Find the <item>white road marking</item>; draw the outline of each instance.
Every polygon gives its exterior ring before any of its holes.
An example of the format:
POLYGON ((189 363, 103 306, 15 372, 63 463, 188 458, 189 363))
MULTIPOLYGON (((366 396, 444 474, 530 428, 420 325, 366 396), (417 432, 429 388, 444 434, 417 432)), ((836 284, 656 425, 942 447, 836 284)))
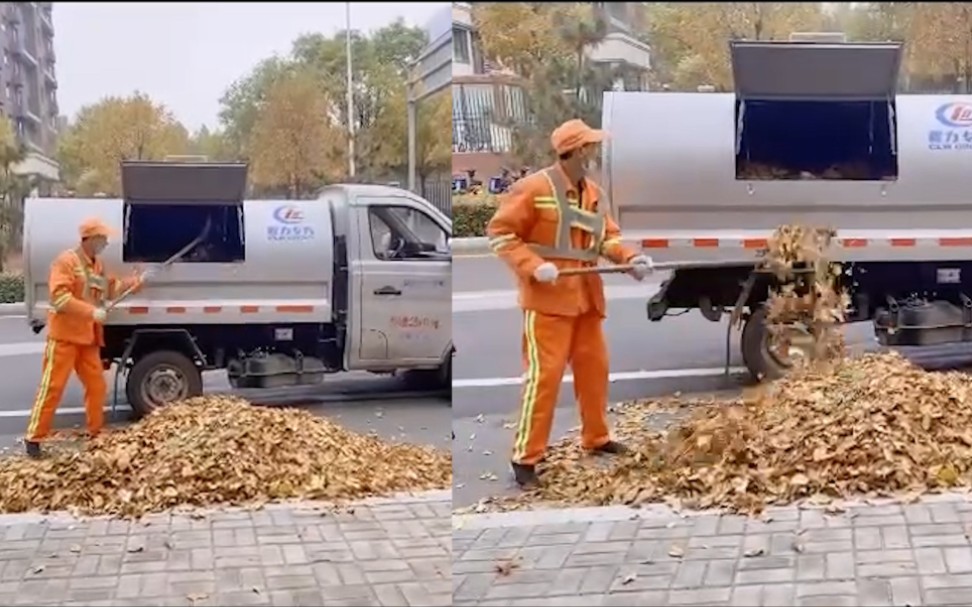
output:
POLYGON ((45 342, 16 342, 14 343, 0 344, 0 357, 10 357, 37 354, 42 354, 45 348, 45 342))
MULTIPOLYGON (((452 298, 452 309, 454 313, 492 311, 518 308, 516 290, 508 289, 504 290, 465 291, 454 292, 452 298)), ((605 287, 605 296, 608 301, 628 299, 641 299, 647 302, 660 288, 661 282, 654 282, 629 285, 613 285, 605 287)))
MULTIPOLYGON (((24 409, 22 410, 14 410, 0 411, 0 419, 5 418, 14 418, 29 417, 32 412, 30 409, 24 409)), ((82 407, 59 407, 56 411, 56 415, 73 414, 84 414, 86 410, 82 407)), ((123 412, 129 410, 129 405, 120 403, 117 411, 123 412)), ((110 412, 110 407, 106 407, 103 411, 110 412)))
MULTIPOLYGON (((621 372, 609 374, 609 382, 614 382, 636 380, 649 380, 719 376, 724 374, 725 370, 722 366, 718 368, 698 368, 621 372)), ((482 388, 508 386, 517 386, 522 384, 523 377, 505 377, 503 378, 484 378, 454 379, 452 383, 453 389, 472 388, 482 388)), ((729 367, 730 374, 746 372, 745 367, 729 367)), ((573 375, 565 374, 563 383, 573 383, 573 375)))

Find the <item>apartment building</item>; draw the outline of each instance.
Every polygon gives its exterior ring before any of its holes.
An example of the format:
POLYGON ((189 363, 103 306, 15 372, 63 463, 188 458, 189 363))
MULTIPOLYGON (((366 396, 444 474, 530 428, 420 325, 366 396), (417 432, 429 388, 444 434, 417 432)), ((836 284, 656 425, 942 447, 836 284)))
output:
POLYGON ((22 173, 36 175, 55 182, 59 177, 58 166, 54 159, 57 142, 58 120, 56 57, 53 44, 54 36, 52 3, 13 2, 0 4, 0 47, 4 53, 0 70, 0 112, 11 120, 19 138, 28 149, 28 158, 17 170, 22 173))
MULTIPOLYGON (((484 180, 500 172, 504 156, 512 147, 512 129, 508 126, 526 118, 523 91, 515 74, 492 64, 482 56, 479 39, 472 20, 472 2, 455 2, 452 9, 453 73, 453 173, 461 173, 471 169, 484 180)), ((608 34, 602 43, 588 52, 588 58, 592 61, 618 67, 619 76, 614 85, 614 90, 647 90, 651 61, 650 47, 637 39, 634 34, 640 14, 638 3, 594 2, 594 7, 604 16, 608 26, 608 34)))

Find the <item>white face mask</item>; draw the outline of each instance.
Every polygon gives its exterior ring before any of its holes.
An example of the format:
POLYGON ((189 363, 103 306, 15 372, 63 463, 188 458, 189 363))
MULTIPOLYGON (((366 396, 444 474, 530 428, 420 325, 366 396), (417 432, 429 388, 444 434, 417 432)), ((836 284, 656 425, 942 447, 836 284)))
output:
POLYGON ((94 245, 93 250, 93 251, 95 255, 99 255, 105 250, 107 246, 107 242, 102 242, 94 245))

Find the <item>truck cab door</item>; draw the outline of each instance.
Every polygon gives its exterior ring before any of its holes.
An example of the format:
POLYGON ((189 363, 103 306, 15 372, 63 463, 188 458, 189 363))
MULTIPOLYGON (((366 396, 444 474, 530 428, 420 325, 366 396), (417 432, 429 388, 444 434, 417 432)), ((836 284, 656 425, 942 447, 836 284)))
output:
POLYGON ((358 343, 349 354, 348 368, 376 370, 439 365, 451 344, 451 254, 449 246, 450 230, 434 214, 430 208, 403 194, 402 196, 359 197, 354 205, 357 230, 356 270, 351 271, 352 291, 357 299, 352 307, 357 316, 351 330, 358 343))

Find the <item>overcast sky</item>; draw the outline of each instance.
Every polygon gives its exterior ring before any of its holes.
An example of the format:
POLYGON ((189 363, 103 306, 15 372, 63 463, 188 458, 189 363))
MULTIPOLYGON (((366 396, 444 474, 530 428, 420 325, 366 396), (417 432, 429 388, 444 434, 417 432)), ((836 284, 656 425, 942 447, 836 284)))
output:
MULTIPOLYGON (((127 95, 139 89, 166 106, 192 131, 204 124, 213 127, 217 123, 218 99, 233 80, 245 75, 261 58, 289 53, 292 41, 302 33, 319 32, 329 35, 345 28, 345 3, 234 2, 218 3, 55 2, 53 12, 57 59, 58 99, 62 114, 72 117, 82 107, 108 95, 127 95)), ((435 2, 353 3, 351 10, 352 30, 372 31, 400 16, 412 25, 441 27, 444 13, 451 10, 451 3, 435 2)))

